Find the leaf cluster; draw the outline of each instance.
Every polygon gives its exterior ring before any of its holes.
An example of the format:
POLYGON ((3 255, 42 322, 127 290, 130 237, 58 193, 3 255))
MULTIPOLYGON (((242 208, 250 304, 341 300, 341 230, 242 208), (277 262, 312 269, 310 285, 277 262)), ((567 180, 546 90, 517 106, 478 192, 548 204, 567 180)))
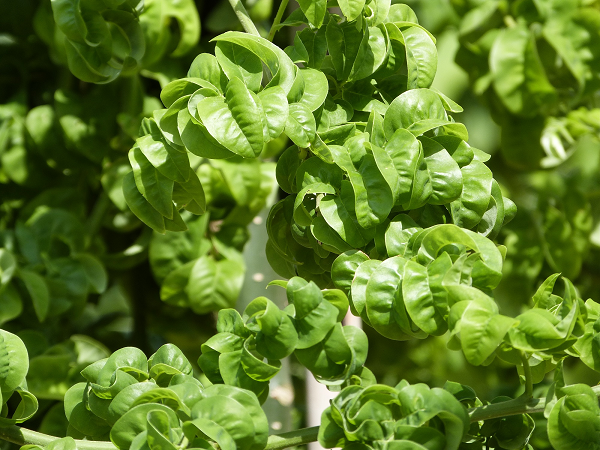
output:
POLYGON ((264 403, 268 395, 269 381, 280 371, 282 359, 294 353, 300 363, 310 370, 318 381, 333 388, 350 384, 370 383, 374 381, 373 374, 363 366, 367 358, 368 342, 365 333, 358 328, 340 324, 348 309, 348 299, 342 291, 336 289, 320 290, 316 285, 297 276, 280 284, 286 288, 289 305, 282 311, 272 301, 264 297, 255 298, 246 308, 242 316, 237 311, 230 309, 220 310, 217 325, 218 333, 203 344, 198 364, 210 381, 239 387, 250 390, 264 403))
POLYGON ((482 2, 452 2, 462 17, 459 30, 460 48, 455 60, 468 72, 476 93, 484 98, 491 110, 494 118, 502 127, 502 154, 511 165, 521 168, 553 167, 568 159, 577 148, 576 142, 583 136, 597 133, 598 122, 590 119, 597 115, 594 93, 599 88, 600 74, 597 31, 600 15, 597 2, 578 1, 534 1, 528 2, 491 0, 482 2))

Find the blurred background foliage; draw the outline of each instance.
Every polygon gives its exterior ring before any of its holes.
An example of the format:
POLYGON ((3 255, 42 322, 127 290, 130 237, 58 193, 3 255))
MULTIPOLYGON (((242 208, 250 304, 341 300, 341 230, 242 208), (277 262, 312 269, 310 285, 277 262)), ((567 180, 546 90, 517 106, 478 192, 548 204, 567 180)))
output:
MULTIPOLYGON (((137 137, 142 119, 161 107, 159 89, 173 79, 183 77, 197 53, 212 51, 211 38, 225 30, 242 29, 228 1, 146 0, 143 10, 136 1, 117 1, 110 13, 101 15, 91 6, 85 11, 89 31, 55 21, 50 0, 0 2, 0 327, 18 334, 28 346, 31 362, 29 389, 42 401, 37 421, 40 430, 58 436, 66 432, 60 399, 71 385, 81 380, 79 369, 119 348, 131 344, 150 354, 165 342, 173 342, 196 361, 201 344, 215 332, 215 310, 236 305, 241 311, 275 276, 263 255, 265 208, 286 194, 277 190, 273 164, 288 144, 280 139, 269 143, 259 160, 190 161, 205 189, 207 215, 183 215, 188 231, 154 234, 128 210, 120 185, 129 168, 126 155, 137 137)), ((470 144, 491 154, 490 166, 504 193, 518 205, 517 215, 496 240, 508 248, 503 280, 495 294, 503 314, 519 315, 538 285, 551 273, 561 272, 572 280, 583 298, 600 299, 600 28, 600 5, 594 0, 406 0, 426 28, 437 37, 439 64, 434 86, 464 107, 465 112, 456 116, 471 131, 470 144), (522 55, 512 62, 503 49, 518 49, 522 55), (524 80, 513 72, 520 62, 524 80)), ((367 365, 381 382, 392 385, 403 379, 441 387, 448 379, 472 386, 485 399, 518 393, 518 374, 497 360, 489 367, 468 368, 461 352, 448 352, 445 337, 393 343, 365 326, 371 344, 367 365)), ((267 34, 280 2, 276 0, 246 0, 245 5, 261 33, 267 34)), ((295 421, 284 426, 301 426, 303 422, 303 371, 292 360, 290 370, 296 388, 295 421)), ((566 361, 567 382, 598 383, 597 373, 566 361)), ((550 448, 538 427, 532 445, 537 449, 550 448)), ((282 48, 290 44, 292 34, 281 31, 274 40, 282 48)), ((281 405, 289 405, 289 395, 274 389, 281 405)))

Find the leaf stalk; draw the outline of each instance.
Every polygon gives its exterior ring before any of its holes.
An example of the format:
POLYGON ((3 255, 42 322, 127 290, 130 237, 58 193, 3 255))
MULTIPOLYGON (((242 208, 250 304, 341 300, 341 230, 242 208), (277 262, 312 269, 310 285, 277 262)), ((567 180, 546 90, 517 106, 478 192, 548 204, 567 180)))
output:
POLYGON ((254 23, 250 17, 248 13, 241 0, 229 0, 229 2, 232 7, 242 26, 247 33, 255 35, 260 37, 260 34, 254 23))
POLYGON ((271 28, 267 39, 272 42, 275 35, 279 28, 278 27, 281 21, 283 15, 287 7, 289 0, 282 0, 271 28))

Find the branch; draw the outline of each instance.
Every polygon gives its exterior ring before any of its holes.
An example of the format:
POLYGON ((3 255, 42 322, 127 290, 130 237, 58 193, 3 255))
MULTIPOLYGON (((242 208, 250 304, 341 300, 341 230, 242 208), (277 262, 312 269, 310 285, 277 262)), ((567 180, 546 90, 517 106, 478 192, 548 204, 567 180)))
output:
POLYGON ((241 0, 229 0, 230 3, 242 26, 247 33, 255 35, 260 37, 260 34, 251 18, 250 17, 241 0))
MULTIPOLYGON (((0 439, 22 446, 30 444, 41 446, 45 446, 59 438, 16 426, 11 426, 9 427, 0 427, 0 439)), ((104 441, 98 441, 76 440, 76 445, 78 450, 116 450, 116 448, 112 442, 104 441)))
MULTIPOLYGON (((514 415, 539 413, 544 411, 546 404, 546 398, 526 398, 522 396, 515 399, 507 401, 469 409, 469 413, 471 422, 486 420, 514 415)), ((600 385, 591 387, 597 397, 600 397, 600 385)))
POLYGON ((317 441, 319 426, 314 426, 316 427, 305 428, 277 435, 273 435, 269 436, 267 445, 264 450, 277 450, 317 441))
MULTIPOLYGON (((546 398, 534 398, 528 399, 520 397, 515 399, 499 403, 469 409, 470 422, 474 422, 522 414, 530 414, 543 412, 546 405, 546 398)), ((265 450, 278 450, 317 441, 319 427, 305 428, 290 432, 269 436, 265 450)), ((16 426, 6 427, 0 427, 0 439, 22 446, 29 444, 44 446, 59 438, 16 426)), ((76 440, 77 450, 117 450, 112 442, 100 441, 76 440)), ((600 385, 591 387, 595 394, 600 398, 600 385)))

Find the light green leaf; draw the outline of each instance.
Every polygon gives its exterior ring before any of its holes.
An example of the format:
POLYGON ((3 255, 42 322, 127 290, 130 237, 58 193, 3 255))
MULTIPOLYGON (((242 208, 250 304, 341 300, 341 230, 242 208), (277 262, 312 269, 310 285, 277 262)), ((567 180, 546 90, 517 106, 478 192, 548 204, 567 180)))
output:
POLYGON ((502 30, 494 42, 490 54, 490 69, 493 76, 493 84, 495 91, 506 108, 512 113, 527 116, 535 115, 542 107, 547 108, 556 101, 556 92, 553 86, 549 82, 537 52, 534 36, 524 23, 517 26, 502 30))
POLYGON ((450 327, 453 333, 460 332, 461 346, 466 359, 473 365, 482 365, 493 353, 504 339, 510 328, 516 323, 514 319, 498 314, 497 306, 489 297, 477 289, 467 286, 458 285, 446 287, 450 298, 449 302, 453 305, 450 312, 450 327))
POLYGON ((320 28, 323 23, 327 10, 327 0, 299 0, 298 3, 304 14, 310 23, 315 27, 320 28))
POLYGON ((406 59, 408 67, 408 89, 425 88, 431 86, 437 70, 437 52, 435 44, 428 32, 416 26, 412 26, 401 30, 406 50, 406 59))
MULTIPOLYGON (((428 89, 414 89, 405 92, 396 98, 390 105, 384 119, 384 127, 386 136, 389 140, 397 129, 409 129, 417 124, 430 120, 435 122, 431 125, 427 124, 425 128, 438 126, 442 126, 443 122, 447 120, 446 112, 440 97, 434 92, 428 89)), ((418 136, 417 132, 412 133, 418 136)))
POLYGON ((256 92, 260 91, 263 74, 262 63, 260 57, 244 46, 229 42, 224 41, 217 43, 215 50, 215 55, 224 73, 230 81, 237 78, 243 82, 249 90, 256 92))
POLYGON ((338 3, 341 10, 344 15, 349 22, 353 21, 359 17, 362 13, 366 2, 366 0, 339 0, 338 3))
POLYGON ((453 201, 450 206, 454 224, 466 228, 473 228, 480 222, 490 202, 493 176, 489 168, 483 163, 474 158, 469 164, 461 168, 463 183, 463 188, 459 198, 453 201))
POLYGON ((260 154, 264 145, 264 128, 265 116, 257 96, 249 90, 239 78, 234 78, 229 81, 225 98, 219 97, 206 97, 197 104, 198 115, 210 134, 222 145, 231 151, 246 158, 254 158, 260 154))
POLYGON ((304 79, 305 85, 302 96, 297 102, 306 105, 310 111, 315 111, 324 103, 329 91, 328 81, 326 75, 321 71, 309 68, 300 69, 301 74, 304 79))
MULTIPOLYGON (((0 364, 1 369, 0 374, 0 391, 4 396, 14 390, 23 383, 27 374, 29 367, 29 361, 27 349, 21 339, 17 336, 4 330, 0 330, 0 347, 1 351, 0 364)), ((3 402, 7 401, 3 398, 3 402)))
POLYGON ((308 107, 301 103, 294 103, 289 106, 289 115, 285 127, 285 133, 299 148, 308 148, 315 138, 316 130, 316 125, 314 117, 312 113, 308 107))
POLYGON ((217 36, 213 40, 219 43, 224 42, 229 42, 236 44, 249 50, 260 58, 263 63, 268 67, 271 72, 272 78, 265 87, 280 86, 287 95, 290 91, 295 80, 297 68, 283 50, 264 38, 246 33, 230 31, 217 36))
POLYGON ((266 119, 264 124, 265 128, 264 133, 264 141, 268 142, 279 137, 284 130, 288 118, 289 108, 285 93, 280 86, 275 86, 261 91, 258 95, 263 112, 266 119))

